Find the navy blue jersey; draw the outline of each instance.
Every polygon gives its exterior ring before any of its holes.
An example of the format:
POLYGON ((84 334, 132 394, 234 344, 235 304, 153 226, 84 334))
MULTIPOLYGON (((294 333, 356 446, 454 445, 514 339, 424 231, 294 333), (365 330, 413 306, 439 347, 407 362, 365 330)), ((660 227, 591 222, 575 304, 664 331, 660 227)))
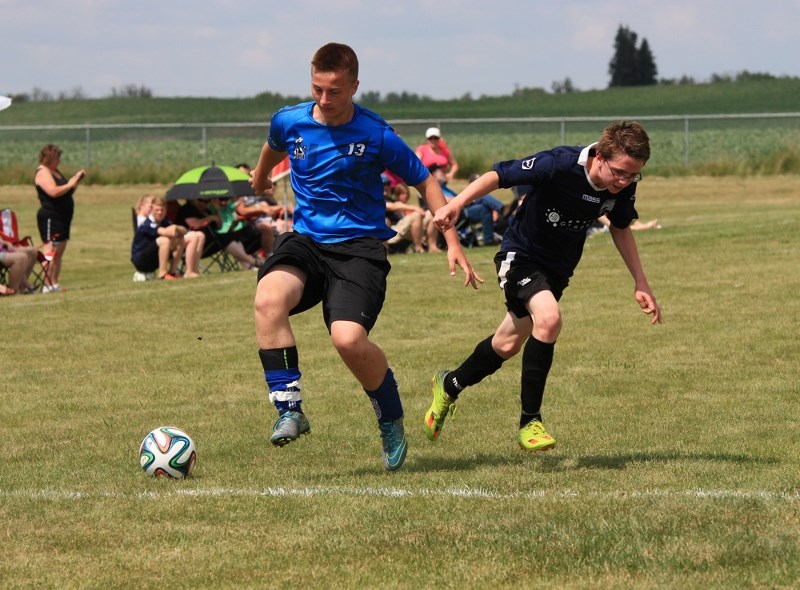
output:
POLYGON ((135 260, 142 251, 146 248, 148 244, 155 241, 158 237, 158 231, 159 227, 167 227, 171 224, 166 218, 159 224, 148 218, 137 228, 133 239, 132 246, 131 259, 135 260))
POLYGON ((636 183, 631 183, 616 194, 594 186, 590 181, 587 166, 589 156, 594 154, 594 144, 585 148, 564 146, 540 152, 524 159, 498 162, 493 167, 499 178, 500 187, 505 188, 530 184, 530 190, 512 219, 501 246, 503 251, 514 251, 532 259, 564 280, 570 278, 581 257, 588 225, 605 213, 615 227, 626 228, 638 215, 634 208, 636 183))
POLYGON ((396 235, 385 223, 385 206, 381 173, 387 168, 413 186, 425 181, 429 173, 417 156, 380 116, 355 104, 353 119, 344 125, 328 126, 313 120, 314 101, 280 109, 272 117, 268 140, 270 147, 278 152, 288 152, 291 168, 291 180, 296 200, 293 229, 321 243, 334 243, 361 237, 376 237, 384 241, 396 235))

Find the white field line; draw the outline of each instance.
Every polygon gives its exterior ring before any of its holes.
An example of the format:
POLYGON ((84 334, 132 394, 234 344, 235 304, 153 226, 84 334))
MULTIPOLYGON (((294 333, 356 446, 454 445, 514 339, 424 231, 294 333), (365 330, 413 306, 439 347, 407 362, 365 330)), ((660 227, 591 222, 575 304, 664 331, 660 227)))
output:
POLYGON ((685 490, 625 490, 604 492, 552 491, 497 492, 478 488, 446 488, 440 489, 422 488, 416 489, 381 487, 334 487, 318 486, 299 488, 270 487, 263 489, 216 488, 200 489, 183 489, 178 487, 183 482, 174 482, 176 489, 153 491, 129 492, 87 492, 63 490, 0 490, 0 497, 34 500, 148 499, 172 498, 182 496, 203 498, 207 497, 252 498, 283 497, 289 496, 310 497, 330 496, 343 497, 418 498, 456 498, 490 500, 537 500, 570 498, 589 499, 685 498, 703 500, 749 500, 756 499, 771 502, 800 502, 800 491, 788 492, 689 489, 685 490))

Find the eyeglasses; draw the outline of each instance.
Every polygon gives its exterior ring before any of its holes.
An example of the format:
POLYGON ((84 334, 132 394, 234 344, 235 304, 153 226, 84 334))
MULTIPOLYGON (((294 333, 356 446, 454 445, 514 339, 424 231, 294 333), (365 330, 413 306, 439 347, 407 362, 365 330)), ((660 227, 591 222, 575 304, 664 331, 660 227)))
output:
POLYGON ((617 168, 613 167, 609 164, 608 160, 603 160, 606 164, 608 168, 612 175, 618 180, 628 181, 633 182, 638 182, 642 180, 642 174, 640 173, 628 174, 621 170, 617 168))

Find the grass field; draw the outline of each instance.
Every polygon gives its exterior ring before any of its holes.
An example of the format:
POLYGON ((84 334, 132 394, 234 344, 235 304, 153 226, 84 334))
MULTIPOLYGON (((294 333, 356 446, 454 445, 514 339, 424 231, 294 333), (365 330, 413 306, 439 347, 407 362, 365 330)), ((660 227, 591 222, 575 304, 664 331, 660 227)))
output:
MULTIPOLYGON (((544 417, 559 449, 536 457, 516 448, 519 358, 464 394, 437 443, 428 442, 420 430, 433 371, 460 362, 503 315, 488 248, 471 250, 471 259, 488 283, 475 293, 448 276, 442 255, 394 256, 387 304, 372 337, 385 348, 401 387, 411 450, 403 469, 390 475, 381 467, 379 438, 370 403, 330 347, 318 309, 294 319, 312 435, 283 449, 271 448, 266 438, 272 422, 253 337, 252 312, 255 272, 212 274, 193 281, 131 283, 130 207, 144 191, 163 191, 165 186, 81 187, 62 279, 64 294, 0 298, 4 324, 0 483, 0 585, 4 588, 266 588, 313 587, 338 588, 792 588, 800 584, 800 511, 797 362, 800 346, 797 336, 800 209, 796 176, 753 178, 647 178, 636 204, 643 218, 658 217, 664 229, 636 234, 642 259, 665 314, 665 324, 653 328, 632 299, 632 283, 607 234, 588 239, 583 260, 563 300, 564 324, 545 398, 544 417), (149 479, 138 468, 137 447, 148 430, 165 423, 181 427, 195 439, 199 456, 193 477, 177 482, 149 479)), ((0 203, 16 208, 24 231, 33 232, 36 206, 32 187, 0 187, 0 203)))

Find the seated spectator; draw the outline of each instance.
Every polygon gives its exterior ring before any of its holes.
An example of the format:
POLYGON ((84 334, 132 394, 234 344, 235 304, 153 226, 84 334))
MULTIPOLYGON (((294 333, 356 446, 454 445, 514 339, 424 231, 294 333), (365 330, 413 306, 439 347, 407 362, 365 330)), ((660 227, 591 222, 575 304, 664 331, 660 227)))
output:
POLYGON ((236 211, 239 216, 249 220, 257 225, 267 225, 273 229, 274 234, 278 235, 292 229, 293 208, 290 204, 280 205, 274 197, 275 186, 273 185, 261 196, 247 196, 238 200, 236 211))
MULTIPOLYGON (((501 240, 501 232, 497 231, 496 227, 503 215, 504 207, 503 203, 492 195, 488 194, 470 203, 464 210, 470 223, 480 223, 482 232, 482 241, 483 245, 490 245, 499 244, 501 240)), ((469 177, 469 184, 478 179, 480 175, 474 174, 469 177)))
POLYGON ((133 280, 147 279, 157 271, 159 279, 172 280, 178 278, 178 268, 185 252, 186 256, 186 278, 199 277, 199 261, 205 238, 201 233, 188 231, 185 227, 170 223, 166 218, 166 201, 161 197, 155 197, 152 204, 151 215, 136 229, 131 250, 131 260, 138 273, 133 280), (193 234, 187 243, 186 236, 193 234))
MULTIPOLYGON (((391 181, 388 176, 382 175, 384 187, 384 194, 387 216, 387 223, 397 234, 386 242, 390 252, 396 247, 406 242, 411 242, 416 253, 425 252, 422 241, 423 229, 422 222, 425 212, 421 207, 412 205, 407 202, 409 190, 405 187, 406 202, 397 200, 391 188, 391 181)), ((396 188, 405 185, 397 185, 396 188)))
POLYGON ((18 293, 33 293, 36 289, 29 280, 30 275, 37 260, 37 249, 32 246, 16 246, 0 238, 0 265, 8 270, 8 285, 3 286, 3 295, 12 295, 18 293))
MULTIPOLYGON (((495 237, 494 222, 500 219, 503 208, 503 203, 490 194, 471 203, 462 210, 462 219, 468 224, 481 223, 483 244, 488 245, 499 244, 499 240, 495 237)), ((455 192, 447 186, 447 178, 442 167, 437 164, 428 167, 431 174, 439 183, 446 198, 450 199, 456 196, 455 192)), ((470 182, 478 177, 474 174, 470 182)))
POLYGON ((234 257, 246 269, 258 268, 258 260, 246 252, 243 244, 231 234, 218 232, 222 225, 222 220, 218 210, 220 206, 218 199, 212 199, 210 203, 203 199, 188 200, 188 201, 179 208, 177 219, 177 223, 191 230, 201 232, 205 235, 205 246, 202 253, 203 259, 222 250, 234 257))

